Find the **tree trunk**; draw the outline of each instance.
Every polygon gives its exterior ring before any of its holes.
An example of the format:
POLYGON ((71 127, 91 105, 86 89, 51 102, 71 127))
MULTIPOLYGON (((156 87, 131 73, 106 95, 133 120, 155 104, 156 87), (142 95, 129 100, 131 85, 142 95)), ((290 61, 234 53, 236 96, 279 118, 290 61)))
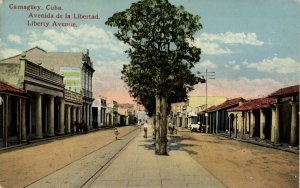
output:
POLYGON ((155 153, 161 155, 167 155, 167 107, 166 98, 164 97, 156 96, 156 118, 157 116, 156 123, 156 128, 157 132, 156 137, 156 142, 155 153))
POLYGON ((154 124, 152 124, 154 129, 153 130, 153 139, 155 145, 156 137, 156 125, 157 117, 155 113, 152 118, 152 123, 154 124))
POLYGON ((160 128, 160 121, 161 117, 160 110, 161 101, 160 97, 156 95, 155 97, 156 105, 156 115, 155 130, 155 154, 159 154, 159 142, 160 142, 159 140, 160 136, 159 132, 160 128))

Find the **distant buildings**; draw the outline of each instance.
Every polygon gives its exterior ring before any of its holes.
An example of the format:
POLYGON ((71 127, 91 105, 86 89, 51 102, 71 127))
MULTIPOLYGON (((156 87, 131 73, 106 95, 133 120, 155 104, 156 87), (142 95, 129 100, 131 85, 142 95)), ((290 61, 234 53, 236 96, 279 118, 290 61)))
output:
MULTIPOLYGON (((111 125, 120 125, 120 116, 118 112, 118 104, 114 101, 111 112, 106 103, 106 99, 102 98, 94 100, 92 90, 92 79, 94 71, 92 62, 89 56, 89 50, 85 53, 61 52, 47 52, 39 47, 35 47, 26 51, 19 55, 6 59, 0 60, 0 147, 6 147, 35 139, 40 139, 65 134, 74 133, 78 131, 77 125, 87 125, 87 129, 91 129, 111 125), (108 113, 112 112, 112 119, 108 118, 108 113)), ((130 116, 130 111, 126 111, 126 118, 130 116)), ((124 125, 128 125, 129 121, 127 118, 124 125)))
POLYGON ((206 105, 208 107, 218 104, 219 104, 227 100, 227 98, 223 96, 189 96, 187 102, 176 103, 172 104, 171 108, 172 114, 172 118, 173 124, 182 127, 188 127, 190 124, 199 122, 198 121, 198 113, 206 109, 206 105))
POLYGON ((106 121, 107 105, 106 98, 102 97, 98 99, 96 99, 94 100, 92 106, 93 127, 102 127, 106 126, 106 121))

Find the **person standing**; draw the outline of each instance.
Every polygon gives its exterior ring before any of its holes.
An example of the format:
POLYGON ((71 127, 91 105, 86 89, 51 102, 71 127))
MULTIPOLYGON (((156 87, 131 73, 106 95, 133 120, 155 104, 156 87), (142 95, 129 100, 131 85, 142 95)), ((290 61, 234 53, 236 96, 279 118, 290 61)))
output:
POLYGON ((147 120, 146 120, 143 126, 144 128, 144 138, 147 138, 147 133, 148 125, 147 120))
POLYGON ((118 131, 117 127, 114 128, 115 140, 118 140, 119 131, 118 131))

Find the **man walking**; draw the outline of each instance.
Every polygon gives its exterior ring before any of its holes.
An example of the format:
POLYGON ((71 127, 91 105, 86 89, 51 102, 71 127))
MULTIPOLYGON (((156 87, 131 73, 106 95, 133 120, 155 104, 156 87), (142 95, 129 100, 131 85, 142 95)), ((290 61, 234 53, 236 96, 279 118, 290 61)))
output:
POLYGON ((144 128, 144 138, 147 138, 147 131, 148 127, 147 120, 146 120, 143 126, 144 128))

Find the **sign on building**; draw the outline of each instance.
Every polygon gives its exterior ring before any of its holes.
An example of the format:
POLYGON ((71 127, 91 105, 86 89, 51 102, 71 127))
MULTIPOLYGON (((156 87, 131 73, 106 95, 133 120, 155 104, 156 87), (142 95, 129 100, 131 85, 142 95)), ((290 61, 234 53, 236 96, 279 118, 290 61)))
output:
POLYGON ((62 67, 61 66, 60 71, 63 75, 64 76, 64 80, 65 88, 70 90, 73 91, 80 93, 81 87, 81 69, 77 67, 62 67))

